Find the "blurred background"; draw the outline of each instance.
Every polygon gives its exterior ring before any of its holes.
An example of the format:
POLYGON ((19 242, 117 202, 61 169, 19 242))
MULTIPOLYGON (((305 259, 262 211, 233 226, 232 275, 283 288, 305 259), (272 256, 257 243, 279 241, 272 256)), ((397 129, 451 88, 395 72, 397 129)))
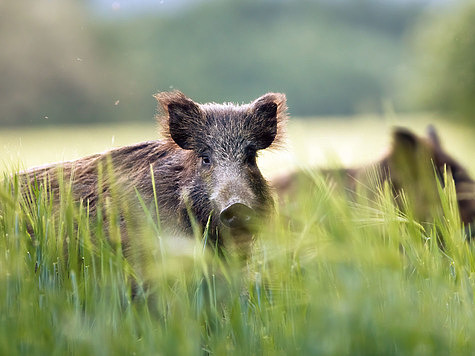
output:
POLYGON ((248 102, 268 91, 286 92, 294 125, 290 132, 293 143, 307 135, 293 155, 307 155, 304 161, 315 161, 335 150, 342 163, 355 162, 355 156, 363 160, 385 144, 388 138, 380 131, 393 124, 411 125, 421 132, 426 123, 436 121, 450 145, 467 157, 472 152, 471 127, 475 122, 475 5, 471 1, 438 0, 87 0, 0 1, 0 146, 3 165, 21 161, 27 166, 44 162, 72 158, 119 145, 157 137, 153 119, 157 105, 152 96, 157 91, 177 89, 199 102, 216 101, 248 102))

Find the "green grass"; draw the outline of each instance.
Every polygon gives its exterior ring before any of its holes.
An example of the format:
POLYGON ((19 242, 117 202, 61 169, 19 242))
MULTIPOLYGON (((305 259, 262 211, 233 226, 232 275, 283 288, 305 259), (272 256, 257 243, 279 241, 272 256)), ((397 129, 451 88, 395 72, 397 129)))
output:
MULTIPOLYGON (((386 186, 381 188, 367 199, 351 203, 323 178, 316 175, 313 184, 293 199, 259 234, 247 261, 238 261, 231 255, 223 259, 203 247, 203 240, 169 241, 152 220, 147 220, 135 234, 134 253, 125 258, 122 253, 117 225, 94 223, 88 216, 87 208, 75 206, 65 184, 57 210, 51 205, 48 195, 40 189, 35 203, 28 206, 19 193, 18 183, 7 175, 0 188, 0 354, 57 355, 69 354, 126 355, 160 354, 179 355, 207 354, 270 355, 308 354, 325 355, 423 355, 472 354, 475 349, 474 301, 475 279, 475 246, 465 242, 457 211, 453 184, 448 184, 440 193, 444 215, 427 222, 417 222, 397 209, 386 186), (437 237, 443 238, 446 246, 444 252, 437 246, 437 237), (131 280, 137 285, 137 296, 132 299, 131 280)), ((112 204, 105 212, 108 221, 113 221, 118 208, 112 204)), ((143 216, 155 214, 153 208, 143 216)))

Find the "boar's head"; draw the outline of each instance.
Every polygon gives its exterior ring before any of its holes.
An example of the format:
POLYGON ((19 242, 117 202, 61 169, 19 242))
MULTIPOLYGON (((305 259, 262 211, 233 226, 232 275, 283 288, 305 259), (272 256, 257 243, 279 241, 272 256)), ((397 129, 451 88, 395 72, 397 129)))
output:
POLYGON ((268 213, 273 206, 273 202, 268 185, 257 165, 256 158, 259 151, 280 143, 282 139, 284 122, 286 118, 286 99, 284 94, 268 93, 248 104, 242 105, 208 103, 210 104, 197 104, 179 91, 156 94, 156 96, 164 113, 161 117, 161 125, 167 138, 188 153, 189 174, 183 191, 189 196, 192 212, 203 224, 212 211, 212 227, 218 230, 230 232, 237 239, 246 236, 252 226, 258 219, 268 213))

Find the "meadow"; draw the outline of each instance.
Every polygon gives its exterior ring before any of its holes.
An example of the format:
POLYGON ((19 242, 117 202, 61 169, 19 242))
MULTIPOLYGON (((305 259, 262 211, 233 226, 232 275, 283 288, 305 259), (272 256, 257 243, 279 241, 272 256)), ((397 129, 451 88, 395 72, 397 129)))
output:
MULTIPOLYGON (((37 191, 37 204, 30 205, 21 198, 17 181, 8 175, 13 170, 57 161, 73 159, 117 146, 157 138, 155 125, 123 124, 118 125, 30 129, 2 129, 0 133, 1 167, 6 176, 0 187, 0 355, 59 355, 201 355, 205 354, 268 355, 467 355, 475 353, 475 246, 464 241, 464 232, 459 221, 453 183, 449 178, 439 192, 443 214, 428 221, 415 221, 410 212, 403 213, 395 204, 387 186, 377 187, 371 196, 350 203, 325 177, 315 175, 312 186, 295 196, 257 236, 250 255, 245 261, 233 255, 218 256, 206 247, 206 233, 192 241, 176 243, 165 239, 153 218, 155 212, 144 207, 145 224, 133 236, 140 240, 141 252, 134 258, 124 258, 118 231, 110 225, 106 232, 100 222, 90 222, 87 208, 74 205, 66 185, 63 190, 58 211, 54 210, 45 191, 37 191), (438 245, 438 237, 446 242, 443 251, 438 245)), ((395 125, 409 126, 421 135, 429 122, 435 122, 445 146, 475 176, 473 129, 454 125, 431 116, 389 117, 382 118, 359 117, 336 120, 294 120, 289 125, 289 144, 283 150, 262 154, 258 162, 267 177, 305 166, 359 165, 380 158, 389 145, 391 127, 395 125)), ((106 213, 111 217, 118 212, 112 206, 106 213)))

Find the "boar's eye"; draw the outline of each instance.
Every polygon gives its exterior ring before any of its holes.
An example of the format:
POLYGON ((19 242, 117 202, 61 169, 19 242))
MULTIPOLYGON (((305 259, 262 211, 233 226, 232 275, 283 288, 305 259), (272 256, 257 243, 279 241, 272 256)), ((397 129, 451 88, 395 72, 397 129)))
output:
POLYGON ((207 167, 209 167, 211 164, 211 159, 209 154, 202 154, 200 158, 201 158, 201 160, 202 166, 207 167))

